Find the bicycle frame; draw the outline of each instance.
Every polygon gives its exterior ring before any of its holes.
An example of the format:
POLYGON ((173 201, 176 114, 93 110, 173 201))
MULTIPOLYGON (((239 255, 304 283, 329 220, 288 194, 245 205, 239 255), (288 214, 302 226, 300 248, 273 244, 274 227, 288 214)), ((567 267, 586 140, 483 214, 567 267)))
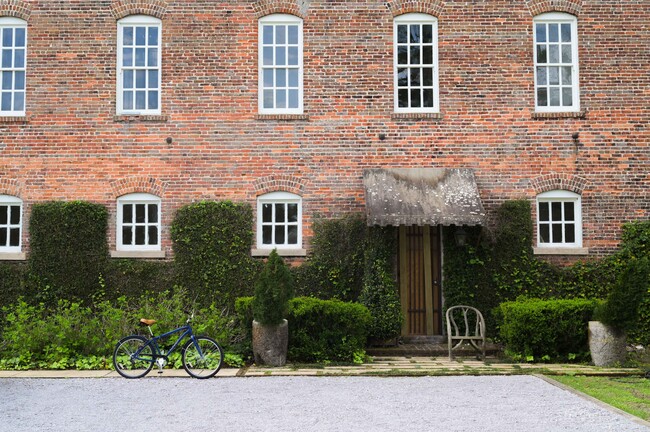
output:
MULTIPOLYGON (((201 357, 203 357, 200 347, 197 343, 191 327, 188 323, 182 326, 161 335, 154 336, 150 327, 148 327, 152 336, 145 345, 144 345, 133 354, 133 357, 138 360, 147 361, 154 363, 160 358, 164 359, 165 363, 168 361, 168 356, 173 353, 183 339, 188 336, 197 349, 201 357), (158 344, 158 341, 180 332, 183 332, 177 339, 168 351, 165 353, 161 350, 158 344), (140 358, 139 353, 148 346, 152 346, 153 356, 151 359, 147 358, 140 358)), ((161 368, 165 365, 162 365, 161 368)))

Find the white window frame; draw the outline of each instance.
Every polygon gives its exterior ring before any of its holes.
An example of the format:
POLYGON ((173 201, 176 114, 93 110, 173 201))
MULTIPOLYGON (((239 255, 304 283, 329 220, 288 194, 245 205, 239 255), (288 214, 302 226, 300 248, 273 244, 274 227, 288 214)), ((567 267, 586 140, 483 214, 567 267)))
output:
POLYGON ((161 220, 162 212, 161 199, 154 195, 146 193, 133 193, 121 196, 117 200, 116 246, 117 251, 161 251, 161 220), (149 218, 148 211, 145 211, 145 222, 135 222, 135 213, 133 216, 133 222, 126 224, 123 221, 123 211, 124 205, 136 205, 141 204, 147 206, 153 204, 157 205, 157 222, 149 222, 149 218), (135 244, 135 232, 132 233, 132 244, 124 244, 122 233, 124 225, 135 226, 145 226, 145 244, 141 245, 135 244), (149 234, 148 228, 152 226, 157 227, 157 244, 148 244, 149 234))
MULTIPOLYGON (((394 109, 395 113, 439 113, 440 108, 439 93, 438 43, 438 21, 436 17, 427 14, 417 13, 408 13, 394 18, 393 35, 394 57, 394 109), (399 59, 399 48, 406 46, 409 66, 417 66, 415 65, 410 65, 411 60, 410 47, 415 46, 420 46, 420 56, 419 63, 421 70, 432 68, 432 85, 425 85, 421 82, 417 86, 411 87, 411 77, 409 73, 407 77, 408 82, 406 88, 398 86, 400 82, 399 75, 399 69, 410 69, 408 68, 400 68, 399 59), (405 25, 409 26, 414 25, 432 25, 432 39, 431 43, 421 41, 416 43, 411 43, 410 39, 405 43, 399 41, 398 26, 405 25), (405 90, 409 92, 408 102, 411 106, 411 90, 420 90, 421 99, 420 97, 421 105, 424 100, 424 89, 432 90, 433 104, 431 107, 399 107, 399 95, 400 89, 405 90), (423 48, 430 46, 432 49, 432 63, 423 64, 423 48)), ((420 75, 420 81, 423 81, 423 72, 420 75)))
POLYGON ((27 53, 28 39, 27 22, 21 19, 12 17, 0 17, 0 116, 13 117, 21 117, 26 115, 26 105, 27 99, 26 95, 27 67, 27 53), (15 47, 15 41, 16 28, 24 30, 24 47, 15 47), (6 29, 12 29, 12 46, 4 47, 4 38, 3 34, 6 29), (22 92, 22 109, 15 110, 15 95, 22 92), (16 66, 16 53, 19 49, 23 51, 23 62, 22 66, 16 66), (11 109, 7 110, 2 110, 3 100, 9 94, 11 109), (11 66, 7 67, 3 67, 5 53, 11 56, 11 66), (10 88, 5 89, 5 74, 11 74, 10 80, 11 82, 10 88), (15 88, 19 85, 16 79, 22 73, 23 78, 22 81, 22 88, 15 88))
POLYGON ((576 193, 564 190, 554 190, 538 194, 536 200, 537 243, 537 248, 542 249, 551 248, 555 249, 574 248, 582 248, 582 213, 581 196, 576 193), (575 225, 574 237, 574 242, 567 242, 564 238, 566 232, 565 225, 571 223, 575 225), (574 221, 566 220, 564 203, 571 202, 574 204, 574 221), (558 224, 562 226, 562 242, 553 242, 553 224, 558 224), (549 203, 549 221, 544 221, 540 220, 541 213, 540 208, 541 203, 549 203), (552 215, 551 203, 561 203, 561 218, 554 221, 552 215), (549 242, 542 242, 541 225, 549 225, 549 242))
POLYGON ((17 224, 11 222, 10 214, 8 212, 6 223, 0 225, 0 229, 7 229, 7 238, 5 243, 0 245, 0 253, 5 253, 9 254, 20 253, 22 249, 23 219, 23 202, 20 198, 13 196, 0 194, 0 206, 19 206, 19 220, 17 224), (9 245, 10 239, 10 229, 19 229, 18 240, 18 246, 13 246, 9 245))
POLYGON ((280 252, 289 250, 296 251, 300 251, 302 247, 302 198, 298 195, 287 192, 272 192, 257 197, 257 249, 270 251, 276 249, 280 252), (287 221, 279 222, 275 221, 275 214, 276 204, 285 204, 285 217, 287 214, 286 205, 291 204, 297 204, 297 222, 291 222, 287 221), (285 239, 288 239, 288 226, 297 226, 297 242, 294 244, 283 243, 279 244, 275 241, 275 226, 285 226, 285 239), (273 214, 271 223, 263 221, 263 208, 264 204, 272 204, 273 214), (273 239, 271 244, 264 244, 263 239, 263 230, 265 226, 271 226, 273 239))
POLYGON ((580 112, 579 72, 577 18, 569 14, 556 12, 539 14, 533 20, 533 49, 534 71, 534 89, 535 111, 540 113, 547 112, 580 112), (570 25, 571 42, 563 42, 561 28, 558 31, 558 43, 549 41, 549 25, 570 25), (551 106, 550 87, 559 90, 560 106, 551 106), (571 88, 572 105, 562 105, 562 90, 571 88), (538 45, 546 47, 547 62, 538 64, 538 45), (547 90, 547 105, 539 106, 538 93, 544 86, 547 90), (558 45, 558 62, 550 62, 550 45, 558 45), (545 35, 546 41, 538 41, 537 24, 543 24, 546 28, 545 35), (570 44, 571 61, 562 61, 562 48, 570 44), (550 68, 557 68, 558 72, 557 79, 557 84, 550 84, 550 68), (571 68, 571 83, 562 83, 565 75, 563 68, 571 68), (541 74, 542 70, 546 70, 541 74))
MULTIPOLYGON (((162 87, 162 21, 154 17, 143 15, 134 15, 119 20, 117 24, 117 78, 116 111, 118 115, 157 115, 161 114, 162 87), (124 65, 124 38, 123 31, 124 27, 147 27, 145 46, 139 49, 144 49, 144 65, 135 65, 136 61, 135 49, 132 58, 132 65, 124 65), (125 72, 132 72, 133 93, 136 93, 136 76, 139 71, 144 71, 145 90, 140 90, 145 92, 145 108, 136 108, 136 99, 134 98, 132 107, 125 107, 124 86, 125 72), (148 40, 149 28, 156 27, 158 30, 157 45, 149 45, 148 40), (149 94, 153 91, 157 91, 157 108, 153 109, 149 109, 149 94), (150 49, 157 49, 157 65, 153 66, 148 66, 150 49), (157 77, 158 81, 157 86, 149 87, 149 71, 157 71, 157 77)), ((135 34, 134 37, 134 45, 135 47, 135 34)))
POLYGON ((303 20, 296 16, 285 14, 272 14, 259 19, 258 24, 258 113, 263 114, 303 114, 303 75, 304 71, 303 64, 303 20), (292 43, 289 39, 288 32, 285 32, 285 43, 277 43, 275 29, 282 26, 298 26, 297 43, 292 43), (289 93, 297 91, 298 107, 288 108, 289 100, 289 93), (278 66, 276 55, 277 49, 284 50, 286 63, 278 66), (272 41, 265 40, 264 26, 270 26, 274 28, 272 41), (297 48, 297 64, 289 64, 289 50, 297 48), (277 96, 280 91, 285 91, 285 107, 277 107, 278 100, 277 96), (271 64, 265 64, 264 55, 265 49, 272 50, 273 59, 271 64), (267 95, 272 93, 273 101, 273 107, 265 107, 265 91, 267 95), (283 81, 284 85, 278 86, 278 76, 286 71, 283 81), (291 71, 297 71, 297 83, 291 77, 291 71))

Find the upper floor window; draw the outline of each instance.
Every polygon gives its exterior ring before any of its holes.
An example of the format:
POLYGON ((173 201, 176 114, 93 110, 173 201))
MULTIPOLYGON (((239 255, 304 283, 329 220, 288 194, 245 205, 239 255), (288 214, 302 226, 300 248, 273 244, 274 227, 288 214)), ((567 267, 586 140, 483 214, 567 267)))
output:
POLYGON ((161 32, 162 24, 160 20, 149 16, 135 15, 123 19, 118 22, 117 79, 117 114, 161 114, 161 32))
POLYGON ((285 192, 274 192, 259 196, 257 206, 257 245, 258 249, 297 249, 302 247, 302 201, 300 196, 285 192))
POLYGON ((394 86, 395 112, 410 113, 430 113, 439 111, 438 86, 438 66, 437 19, 430 15, 414 13, 397 16, 394 20, 394 86))
POLYGON ((302 20, 296 16, 281 14, 275 14, 259 19, 259 112, 263 114, 301 114, 303 110, 303 49, 302 20))
POLYGON ((144 193, 133 193, 118 198, 117 203, 117 243, 116 247, 118 251, 157 251, 161 250, 160 236, 161 226, 161 200, 157 197, 153 195, 144 193))
POLYGON ((7 17, 2 17, 0 20, 0 47, 1 51, 0 70, 0 80, 1 84, 0 95, 0 116, 25 116, 26 53, 27 41, 27 25, 25 21, 20 19, 7 17))
POLYGON ((563 190, 557 190, 542 193, 537 196, 537 233, 538 239, 537 244, 539 248, 548 247, 558 248, 556 247, 578 248, 582 248, 582 229, 581 196, 575 193, 563 190))
POLYGON ((537 112, 564 112, 579 111, 578 62, 577 29, 577 20, 574 16, 562 13, 545 13, 534 18, 534 49, 535 77, 535 106, 537 112))
POLYGON ((22 201, 16 197, 5 195, 0 195, 0 252, 20 252, 21 248, 22 214, 22 201))

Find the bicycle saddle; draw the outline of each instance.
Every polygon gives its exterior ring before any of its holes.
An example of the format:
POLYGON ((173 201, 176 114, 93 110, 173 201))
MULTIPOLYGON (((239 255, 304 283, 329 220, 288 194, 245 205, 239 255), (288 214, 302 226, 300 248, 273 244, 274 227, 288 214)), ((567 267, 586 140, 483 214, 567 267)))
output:
POLYGON ((140 320, 140 325, 145 326, 150 326, 156 323, 156 320, 153 320, 142 318, 140 320))

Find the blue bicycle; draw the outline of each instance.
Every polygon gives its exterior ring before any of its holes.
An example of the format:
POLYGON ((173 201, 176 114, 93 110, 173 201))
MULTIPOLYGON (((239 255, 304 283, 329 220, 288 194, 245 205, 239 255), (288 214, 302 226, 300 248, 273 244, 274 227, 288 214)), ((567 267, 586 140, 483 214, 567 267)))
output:
POLYGON ((181 359, 183 367, 190 376, 199 379, 205 379, 213 377, 222 366, 224 355, 222 348, 216 341, 206 336, 194 336, 190 322, 194 318, 192 313, 188 318, 185 325, 158 336, 154 336, 151 326, 157 321, 142 318, 139 324, 148 328, 151 335, 150 339, 140 335, 132 335, 124 337, 117 343, 113 356, 113 364, 117 372, 123 377, 132 379, 143 377, 149 373, 155 364, 159 367, 159 374, 169 361, 169 357, 186 337, 190 339, 182 347, 181 359), (159 341, 170 336, 179 333, 178 338, 167 352, 160 348, 159 341))

